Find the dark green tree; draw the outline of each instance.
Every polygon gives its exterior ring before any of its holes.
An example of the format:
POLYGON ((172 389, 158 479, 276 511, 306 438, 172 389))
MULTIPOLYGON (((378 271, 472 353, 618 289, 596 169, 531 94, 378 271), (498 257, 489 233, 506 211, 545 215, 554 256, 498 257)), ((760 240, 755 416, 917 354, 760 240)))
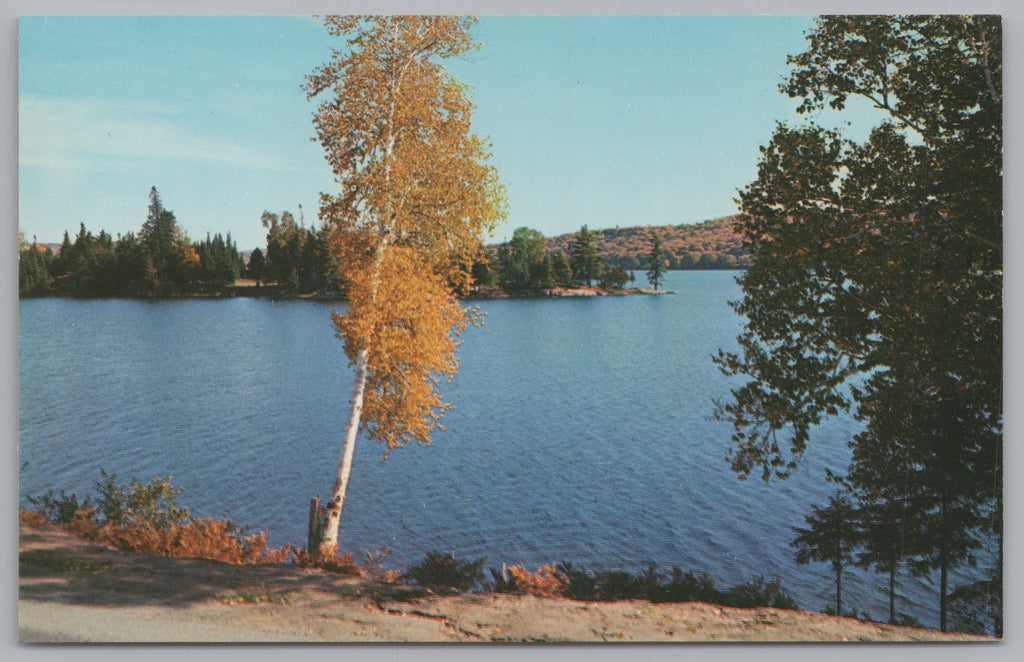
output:
POLYGON ((116 280, 115 293, 121 295, 135 296, 153 292, 156 287, 156 275, 151 263, 134 233, 127 233, 118 237, 114 248, 114 252, 118 276, 116 280))
POLYGON ((262 275, 262 281, 276 283, 283 292, 291 294, 304 294, 336 288, 337 280, 334 270, 334 261, 328 246, 327 233, 323 230, 317 232, 297 221, 288 210, 278 214, 266 211, 262 214, 262 223, 267 229, 267 248, 262 275))
POLYGON ((262 280, 265 266, 265 258, 262 250, 258 247, 251 252, 246 268, 246 278, 257 280, 262 280))
POLYGON ((924 519, 931 498, 921 494, 917 467, 906 446, 899 441, 914 430, 913 416, 908 416, 908 401, 914 397, 910 393, 893 394, 888 406, 876 401, 862 405, 860 416, 868 422, 868 429, 856 436, 851 443, 853 454, 845 483, 857 500, 857 517, 862 534, 862 548, 857 557, 857 566, 873 567, 879 572, 886 573, 890 624, 899 623, 896 606, 899 571, 904 567, 919 573, 919 567, 910 562, 925 546, 922 536, 924 519))
POLYGON ((602 288, 611 289, 621 289, 629 281, 629 276, 621 266, 614 266, 606 264, 603 269, 600 282, 602 288))
POLYGON ((149 196, 148 215, 139 233, 139 241, 152 264, 158 283, 179 288, 183 283, 186 276, 183 261, 185 257, 182 250, 183 234, 178 226, 173 212, 165 209, 157 189, 152 187, 149 196))
POLYGON ((593 236, 585 224, 570 242, 570 264, 572 268, 574 279, 578 282, 590 286, 592 281, 600 276, 601 266, 593 236))
POLYGON ((70 239, 68 231, 65 230, 59 251, 55 257, 52 267, 52 274, 55 278, 59 278, 70 273, 72 267, 71 262, 74 256, 73 244, 70 239))
POLYGON ((750 378, 715 409, 717 418, 734 423, 732 467, 744 476, 759 468, 764 479, 793 471, 816 425, 825 417, 852 410, 878 443, 894 445, 908 461, 922 516, 916 537, 924 542, 912 562, 919 571, 939 571, 940 627, 946 630, 948 579, 951 569, 970 563, 986 536, 994 537, 1001 551, 1002 486, 1002 76, 1000 19, 992 16, 832 16, 819 18, 805 53, 789 58, 795 69, 784 87, 806 113, 827 106, 841 111, 852 96, 867 100, 890 117, 860 145, 813 124, 796 128, 780 125, 763 151, 756 181, 740 194, 744 214, 739 225, 752 264, 740 279, 744 298, 734 308, 747 319, 738 354, 721 352, 716 361, 726 374, 750 378), (881 410, 905 396, 903 413, 910 427, 898 433, 875 421, 881 410))
POLYGON ((483 253, 473 263, 471 270, 472 277, 475 284, 482 287, 489 287, 494 285, 496 277, 494 271, 491 266, 491 259, 487 254, 483 253))
POLYGON ((813 515, 806 517, 807 528, 792 528, 798 534, 791 544, 796 550, 795 559, 797 563, 802 565, 814 561, 829 563, 832 571, 835 583, 835 614, 842 617, 842 580, 846 568, 854 562, 853 554, 858 542, 858 537, 854 515, 854 509, 848 497, 841 494, 836 494, 829 498, 829 505, 824 508, 813 507, 813 515))
POLYGON ((665 263, 665 256, 660 236, 652 230, 650 234, 652 245, 647 262, 648 265, 647 278, 652 287, 657 291, 660 283, 666 272, 665 263))
POLYGON ((48 246, 39 247, 33 239, 32 244, 20 247, 19 254, 19 296, 36 296, 50 293, 53 286, 53 278, 51 274, 53 259, 53 254, 48 246))
POLYGON ((572 285, 573 279, 572 269, 568 257, 564 252, 560 251, 552 257, 552 278, 556 286, 561 287, 568 287, 572 285))
POLYGON ((515 229, 509 242, 499 250, 499 265, 501 286, 506 292, 514 294, 526 294, 545 287, 550 287, 550 270, 545 263, 545 251, 546 241, 542 233, 534 229, 523 227, 515 229))
POLYGON ((555 286, 555 282, 553 276, 553 265, 551 256, 545 253, 541 258, 531 264, 530 271, 530 276, 531 286, 535 289, 548 289, 555 286))
POLYGON ((218 233, 211 238, 209 234, 204 241, 193 243, 192 248, 198 257, 198 263, 193 278, 196 288, 209 292, 221 291, 225 288, 231 286, 239 276, 239 265, 237 248, 232 240, 229 233, 225 239, 218 233))

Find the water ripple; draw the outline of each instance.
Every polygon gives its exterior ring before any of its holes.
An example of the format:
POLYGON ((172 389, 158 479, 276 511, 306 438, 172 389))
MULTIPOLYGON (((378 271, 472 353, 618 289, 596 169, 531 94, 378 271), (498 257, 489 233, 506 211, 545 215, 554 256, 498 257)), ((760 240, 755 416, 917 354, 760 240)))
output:
MULTIPOLYGON (((408 567, 430 549, 532 566, 565 560, 594 569, 638 569, 649 564, 707 572, 721 584, 777 575, 803 606, 821 607, 827 568, 795 566, 788 544, 812 504, 822 504, 830 488, 822 480, 824 468, 844 469, 855 422, 843 421, 821 428, 798 473, 786 482, 738 481, 725 465, 730 429, 708 420, 712 398, 724 397, 730 385, 707 358, 719 348, 734 348, 739 323, 725 302, 739 295, 730 273, 670 273, 671 297, 600 298, 592 301, 497 301, 481 303, 488 322, 464 334, 458 377, 442 391, 454 408, 431 448, 411 447, 395 452, 381 464, 382 448, 361 439, 342 525, 342 546, 356 553, 391 547, 393 562, 408 567)), ((347 361, 328 321, 332 307, 321 303, 249 300, 156 302, 43 299, 20 302, 20 446, 22 498, 55 488, 88 495, 101 468, 126 478, 174 475, 198 515, 226 515, 239 523, 269 530, 271 544, 304 543, 309 497, 328 492, 338 455, 350 381, 347 361)), ((848 585, 851 603, 876 614, 885 612, 876 577, 857 571, 848 585)), ((925 620, 934 617, 935 591, 917 580, 903 587, 925 620)))

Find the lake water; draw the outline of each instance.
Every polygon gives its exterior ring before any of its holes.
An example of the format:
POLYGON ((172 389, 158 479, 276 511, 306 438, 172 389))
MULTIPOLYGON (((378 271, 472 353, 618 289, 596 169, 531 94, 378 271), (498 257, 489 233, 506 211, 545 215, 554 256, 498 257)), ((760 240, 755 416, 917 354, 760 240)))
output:
MULTIPOLYGON (((713 400, 727 397, 729 384, 709 359, 720 348, 734 349, 741 322, 726 303, 740 296, 734 272, 669 272, 666 286, 675 296, 480 302, 487 323, 464 333, 458 377, 442 391, 454 407, 431 446, 398 449, 382 464, 382 446, 360 440, 342 523, 342 547, 361 559, 364 551, 390 548, 393 563, 407 568, 431 549, 486 561, 486 568, 521 562, 530 567, 567 560, 592 569, 644 569, 649 563, 709 573, 721 588, 762 575, 779 579, 804 609, 820 609, 832 599, 829 571, 826 565, 796 566, 789 543, 812 506, 827 503, 824 468, 843 471, 850 455, 845 443, 858 429, 852 420, 834 421, 817 432, 796 475, 785 481, 738 480, 725 463, 731 427, 709 420, 713 400)), ((171 475, 196 515, 226 517, 269 534, 271 544, 305 544, 309 498, 328 495, 336 466, 352 374, 328 320, 335 303, 241 299, 164 301, 38 299, 20 302, 20 496, 41 494, 50 488, 91 495, 102 468, 125 481, 171 475)), ((883 619, 887 613, 883 576, 857 571, 844 583, 844 604, 883 619)), ((928 584, 905 578, 902 592, 910 602, 901 608, 931 626, 937 625, 937 596, 928 584)))

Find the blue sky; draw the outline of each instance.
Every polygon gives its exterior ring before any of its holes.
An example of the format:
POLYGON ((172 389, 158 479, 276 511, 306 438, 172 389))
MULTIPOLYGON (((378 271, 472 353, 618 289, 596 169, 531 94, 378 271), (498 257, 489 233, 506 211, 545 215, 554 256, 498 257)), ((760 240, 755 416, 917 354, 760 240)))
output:
MULTIPOLYGON (((43 242, 59 242, 65 229, 73 236, 81 223, 94 232, 104 229, 113 234, 137 231, 145 219, 149 188, 155 185, 190 237, 230 232, 242 251, 264 244, 261 212, 303 209, 307 224, 315 223, 319 192, 336 190, 319 145, 312 142, 312 105, 299 89, 305 75, 328 58, 333 43, 318 20, 308 17, 52 17, 21 17, 19 28, 19 229, 43 242)), ((524 224, 551 236, 579 229, 637 225, 693 223, 734 213, 736 192, 754 178, 759 146, 767 142, 776 120, 797 120, 794 103, 777 90, 787 71, 786 56, 802 51, 812 18, 796 16, 509 17, 483 17, 473 32, 481 48, 448 66, 454 75, 471 86, 475 104, 474 131, 491 139, 496 166, 508 191, 509 217, 493 236, 500 241, 524 224)))

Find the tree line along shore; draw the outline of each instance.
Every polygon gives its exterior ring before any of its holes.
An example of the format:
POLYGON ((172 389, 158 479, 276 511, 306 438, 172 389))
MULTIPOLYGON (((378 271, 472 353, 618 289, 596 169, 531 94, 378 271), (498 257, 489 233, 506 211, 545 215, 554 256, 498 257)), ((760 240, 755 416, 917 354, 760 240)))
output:
MULTIPOLYGON (((74 238, 66 231, 60 245, 42 244, 19 237, 19 297, 48 296, 103 297, 258 296, 343 298, 346 283, 331 249, 328 229, 309 226, 289 212, 263 212, 260 223, 267 229, 265 249, 240 252, 230 233, 193 240, 184 232, 154 186, 149 193, 149 212, 139 231, 113 235, 104 229, 95 234, 82 224, 74 238)), ((466 259, 461 269, 473 277, 470 286, 461 285, 460 297, 542 296, 554 290, 556 294, 582 287, 595 288, 588 293, 620 293, 644 287, 660 288, 666 270, 716 270, 745 268, 749 260, 733 227, 735 216, 694 225, 618 228, 592 231, 585 225, 578 232, 549 238, 529 227, 518 228, 508 242, 480 247, 478 255, 466 259), (648 274, 644 282, 636 282, 635 270, 648 274)))

